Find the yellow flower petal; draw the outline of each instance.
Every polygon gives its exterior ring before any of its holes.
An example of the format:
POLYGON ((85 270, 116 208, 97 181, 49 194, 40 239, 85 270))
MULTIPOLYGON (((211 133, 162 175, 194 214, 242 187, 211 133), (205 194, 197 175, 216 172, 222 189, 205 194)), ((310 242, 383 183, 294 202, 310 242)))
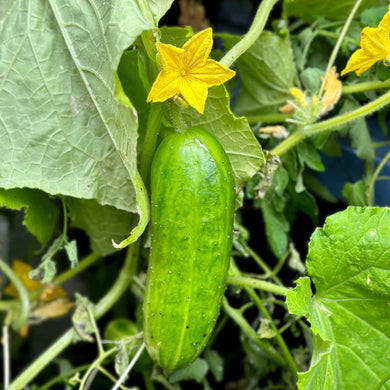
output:
POLYGON ((195 35, 180 48, 165 44, 157 43, 162 69, 152 86, 151 90, 147 98, 147 102, 162 102, 177 95, 182 95, 186 102, 200 113, 204 113, 204 108, 208 93, 208 87, 219 85, 225 82, 234 76, 235 72, 229 69, 215 61, 208 59, 213 44, 212 37, 212 29, 208 28, 195 35))
POLYGON ((211 51, 213 43, 212 36, 212 28, 208 28, 195 35, 188 41, 184 44, 183 48, 186 52, 187 67, 202 66, 206 61, 211 51))
POLYGON ((350 58, 344 70, 342 70, 341 75, 345 74, 354 70, 358 76, 372 66, 378 61, 385 61, 390 54, 390 7, 388 12, 384 15, 377 28, 366 27, 362 30, 361 37, 361 48, 354 52, 350 58))
POLYGON ((147 98, 147 102, 151 101, 154 102, 162 102, 170 98, 171 98, 180 93, 179 84, 180 80, 180 76, 172 72, 162 70, 159 74, 151 89, 151 90, 147 98))
POLYGON ((187 77, 186 79, 182 81, 181 92, 182 95, 189 105, 196 109, 200 114, 204 114, 204 108, 208 93, 207 83, 191 77, 187 77))
POLYGON ((189 74, 194 77, 205 82, 208 87, 216 86, 222 84, 235 76, 235 72, 226 67, 219 63, 213 60, 209 59, 202 68, 197 68, 189 74))
POLYGON ((185 51, 184 49, 175 47, 175 46, 158 42, 157 45, 160 56, 160 59, 163 69, 168 70, 166 69, 178 70, 184 67, 185 65, 184 57, 185 51))

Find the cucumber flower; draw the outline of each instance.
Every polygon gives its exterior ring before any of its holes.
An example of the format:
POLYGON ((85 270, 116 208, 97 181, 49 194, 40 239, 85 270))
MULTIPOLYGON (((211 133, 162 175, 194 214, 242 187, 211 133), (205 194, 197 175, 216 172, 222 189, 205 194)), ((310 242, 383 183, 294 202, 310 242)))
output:
POLYGON ((342 70, 341 75, 345 74, 354 70, 358 76, 372 66, 378 61, 383 61, 386 65, 390 65, 390 7, 388 12, 384 15, 377 28, 366 27, 362 30, 361 37, 361 48, 354 52, 350 58, 344 70, 342 70))
POLYGON ((157 42, 162 68, 155 81, 147 98, 147 102, 162 102, 170 98, 181 95, 190 106, 196 109, 199 113, 203 114, 205 103, 208 93, 208 88, 214 86, 222 84, 234 76, 235 72, 215 61, 207 58, 211 51, 213 42, 212 37, 212 29, 209 28, 196 34, 180 48, 170 45, 157 42))

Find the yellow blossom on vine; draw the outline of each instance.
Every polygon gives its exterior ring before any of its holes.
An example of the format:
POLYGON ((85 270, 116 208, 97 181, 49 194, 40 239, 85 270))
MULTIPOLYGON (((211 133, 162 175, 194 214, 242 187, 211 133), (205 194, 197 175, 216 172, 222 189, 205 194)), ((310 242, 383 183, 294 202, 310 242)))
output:
POLYGON ((344 70, 342 70, 341 75, 345 74, 354 70, 358 76, 372 66, 378 61, 383 61, 386 63, 390 62, 390 7, 388 12, 384 15, 377 28, 366 27, 362 30, 361 37, 361 48, 354 52, 350 58, 344 70))
POLYGON ((213 42, 212 37, 212 29, 209 28, 196 34, 180 48, 170 45, 157 42, 162 68, 155 81, 147 98, 147 102, 162 102, 170 98, 181 95, 188 104, 194 108, 203 115, 205 103, 208 93, 208 88, 214 86, 222 84, 234 76, 235 72, 215 61, 207 58, 211 51, 213 42))

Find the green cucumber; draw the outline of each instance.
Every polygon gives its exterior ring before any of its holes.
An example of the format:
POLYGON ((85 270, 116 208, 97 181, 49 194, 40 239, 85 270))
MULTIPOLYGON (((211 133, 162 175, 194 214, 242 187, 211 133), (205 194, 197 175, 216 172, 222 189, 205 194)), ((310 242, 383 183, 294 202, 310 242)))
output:
POLYGON ((231 252, 235 201, 234 181, 231 165, 221 145, 211 134, 199 129, 191 129, 182 133, 174 134, 165 138, 157 149, 151 168, 151 221, 152 241, 144 304, 144 340, 148 351, 153 360, 164 369, 172 370, 184 367, 196 359, 203 350, 210 337, 218 317, 222 298, 225 290, 231 252))

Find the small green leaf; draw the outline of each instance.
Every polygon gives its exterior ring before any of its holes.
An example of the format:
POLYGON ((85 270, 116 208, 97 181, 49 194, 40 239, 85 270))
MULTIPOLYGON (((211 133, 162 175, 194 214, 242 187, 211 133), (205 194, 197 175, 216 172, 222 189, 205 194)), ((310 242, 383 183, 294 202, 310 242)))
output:
POLYGON ((368 204, 367 193, 367 189, 366 185, 363 181, 359 181, 354 183, 346 183, 342 191, 342 195, 347 199, 349 205, 356 206, 367 206, 368 204))
POLYGON ((169 377, 169 382, 173 384, 183 381, 193 380, 199 383, 201 383, 205 378, 209 368, 207 362, 201 358, 197 358, 195 361, 186 367, 176 371, 169 377))
POLYGON ((118 347, 117 345, 118 351, 115 356, 115 371, 119 377, 120 376, 126 371, 126 370, 129 364, 129 356, 127 350, 126 344, 122 341, 118 341, 118 347))
POLYGON ((207 361, 210 371, 213 375, 216 382, 220 382, 223 380, 224 376, 224 361, 223 359, 215 350, 207 349, 205 353, 204 354, 204 359, 207 361))
POLYGON ((37 237, 44 248, 52 236, 57 221, 59 212, 57 208, 48 198, 45 194, 39 191, 26 188, 22 189, 11 189, 7 190, 0 188, 0 207, 6 207, 13 210, 20 210, 23 208, 25 212, 25 218, 23 223, 30 232, 37 237))
POLYGON ((89 335, 95 332, 95 325, 92 318, 94 311, 94 306, 87 298, 80 295, 81 294, 75 293, 76 301, 76 308, 72 318, 73 325, 76 332, 75 336, 75 340, 82 340, 90 342, 94 342, 94 338, 89 335))
POLYGON ((52 261, 51 258, 47 258, 46 260, 41 263, 38 267, 33 270, 29 272, 29 277, 33 280, 39 281, 42 283, 48 283, 52 281, 56 273, 56 266, 55 262, 52 261))
POLYGON ((288 234, 290 227, 289 223, 283 213, 279 212, 275 210, 274 205, 266 201, 261 202, 261 207, 265 224, 267 239, 272 251, 279 260, 285 253, 287 249, 289 238, 288 234))
MULTIPOLYGON (((316 290, 313 296, 310 278, 300 278, 297 282, 297 287, 287 295, 287 304, 291 313, 305 316, 310 322, 315 335, 313 356, 309 371, 299 374, 298 388, 307 390, 325 389, 375 389, 378 384, 388 376, 390 361, 388 351, 390 347, 390 308, 388 304, 390 287, 390 210, 386 208, 367 208, 350 207, 343 211, 328 217, 323 228, 317 229, 312 235, 307 258, 307 269, 316 290)), ((382 388, 389 389, 388 383, 382 388)))
POLYGON ((76 242, 74 239, 73 241, 66 243, 64 247, 67 254, 69 260, 71 264, 71 268, 74 268, 78 266, 78 255, 76 242))

